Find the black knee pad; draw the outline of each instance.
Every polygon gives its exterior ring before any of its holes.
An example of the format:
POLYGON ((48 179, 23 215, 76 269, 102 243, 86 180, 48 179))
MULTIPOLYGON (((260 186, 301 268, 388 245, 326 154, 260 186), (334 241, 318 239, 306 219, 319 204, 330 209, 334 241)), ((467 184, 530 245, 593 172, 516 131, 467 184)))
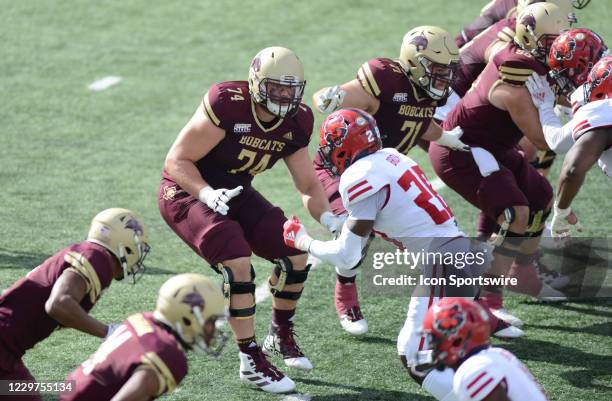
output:
MULTIPOLYGON (((251 281, 247 282, 241 282, 235 281, 233 273, 229 267, 219 264, 216 269, 223 277, 223 293, 228 302, 230 301, 231 295, 246 294, 253 294, 253 302, 255 295, 255 286, 254 282, 255 276, 255 272, 253 266, 250 267, 251 281)), ((254 301, 252 306, 245 308, 237 309, 230 306, 229 310, 230 316, 240 319, 247 319, 252 318, 255 313, 256 307, 254 301)))
POLYGON ((287 257, 281 257, 275 261, 274 273, 278 278, 277 284, 273 285, 269 282, 270 291, 274 297, 279 298, 293 300, 297 300, 300 298, 302 291, 295 292, 293 291, 283 291, 286 285, 303 283, 306 281, 311 265, 306 265, 305 269, 300 271, 294 270, 291 260, 287 257))

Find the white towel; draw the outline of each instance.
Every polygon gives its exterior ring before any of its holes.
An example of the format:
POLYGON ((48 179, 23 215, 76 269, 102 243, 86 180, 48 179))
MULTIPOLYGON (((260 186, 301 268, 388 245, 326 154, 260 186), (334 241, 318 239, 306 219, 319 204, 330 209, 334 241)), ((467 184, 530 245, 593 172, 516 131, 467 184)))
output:
POLYGON ((471 147, 471 151, 474 159, 479 169, 482 176, 486 177, 495 172, 500 170, 499 164, 491 153, 484 149, 479 147, 471 147))

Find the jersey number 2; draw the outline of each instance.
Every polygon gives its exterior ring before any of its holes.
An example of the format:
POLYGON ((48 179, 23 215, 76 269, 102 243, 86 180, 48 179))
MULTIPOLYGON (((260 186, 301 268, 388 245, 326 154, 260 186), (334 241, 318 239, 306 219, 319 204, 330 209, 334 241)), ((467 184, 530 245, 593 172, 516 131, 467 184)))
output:
POLYGON ((441 197, 433 189, 419 166, 415 165, 406 170, 402 176, 398 180, 398 184, 404 191, 408 191, 412 185, 416 186, 420 193, 414 200, 415 204, 426 212, 437 225, 444 223, 454 215, 441 197), (435 197, 438 201, 440 205, 444 208, 440 211, 437 206, 430 201, 435 197))

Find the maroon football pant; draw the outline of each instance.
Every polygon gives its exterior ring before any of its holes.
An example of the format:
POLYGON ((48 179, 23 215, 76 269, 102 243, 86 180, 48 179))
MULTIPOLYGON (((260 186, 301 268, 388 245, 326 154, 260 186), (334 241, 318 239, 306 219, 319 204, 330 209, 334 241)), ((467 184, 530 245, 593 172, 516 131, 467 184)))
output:
MULTIPOLYGON (((14 381, 35 380, 23 362, 21 358, 17 358, 7 350, 0 340, 0 380, 14 381)), ((30 395, 6 395, 0 396, 0 399, 4 401, 42 401, 42 397, 38 394, 34 394, 30 395)))
POLYGON ((511 150, 502 156, 496 155, 500 170, 486 177, 482 177, 470 152, 452 151, 435 143, 431 143, 429 150, 429 157, 436 173, 446 184, 473 205, 484 212, 487 216, 496 221, 506 208, 514 206, 528 206, 531 212, 547 209, 553 195, 551 186, 548 181, 537 172, 517 150, 511 150))
POLYGON ((242 193, 229 202, 229 211, 226 216, 216 213, 172 181, 162 178, 159 192, 158 203, 161 215, 173 231, 200 256, 215 266, 221 262, 242 257, 250 257, 252 253, 271 261, 281 257, 303 254, 303 252, 285 245, 283 238, 283 224, 287 219, 282 210, 269 202, 252 187, 245 188, 242 193))

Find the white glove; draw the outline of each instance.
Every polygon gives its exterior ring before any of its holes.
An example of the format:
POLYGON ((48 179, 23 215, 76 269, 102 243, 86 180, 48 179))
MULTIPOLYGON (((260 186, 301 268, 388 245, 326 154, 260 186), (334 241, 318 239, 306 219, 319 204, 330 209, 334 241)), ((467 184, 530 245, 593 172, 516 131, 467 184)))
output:
POLYGON ((347 92, 343 90, 337 85, 329 88, 320 93, 316 101, 316 106, 319 111, 325 114, 329 114, 336 110, 341 104, 347 92))
POLYGON ((109 324, 107 327, 107 333, 105 339, 107 339, 112 335, 114 331, 122 325, 119 323, 117 324, 109 324))
POLYGON ((242 192, 243 187, 239 186, 231 190, 223 188, 214 190, 211 186, 206 186, 199 191, 198 199, 215 212, 225 216, 229 209, 228 202, 242 192))
POLYGON ((546 76, 541 76, 534 72, 528 79, 526 82, 526 86, 531 95, 534 106, 539 109, 545 106, 552 108, 554 106, 555 98, 556 98, 547 81, 546 76))
POLYGON ((555 203, 553 212, 553 216, 551 224, 551 233, 554 238, 559 238, 570 237, 570 229, 573 225, 577 231, 582 232, 583 228, 577 217, 572 211, 570 207, 563 209, 558 208, 556 202, 555 203), (570 223, 571 219, 575 221, 574 223, 570 223))
POLYGON ((321 215, 319 220, 320 224, 327 228, 331 233, 335 235, 335 234, 340 232, 347 218, 347 215, 342 215, 336 216, 330 211, 324 211, 321 215))
POLYGON ((450 131, 443 131, 441 136, 435 142, 440 145, 447 147, 453 150, 465 151, 469 151, 470 147, 461 141, 460 138, 463 134, 463 131, 461 127, 458 126, 450 131))

